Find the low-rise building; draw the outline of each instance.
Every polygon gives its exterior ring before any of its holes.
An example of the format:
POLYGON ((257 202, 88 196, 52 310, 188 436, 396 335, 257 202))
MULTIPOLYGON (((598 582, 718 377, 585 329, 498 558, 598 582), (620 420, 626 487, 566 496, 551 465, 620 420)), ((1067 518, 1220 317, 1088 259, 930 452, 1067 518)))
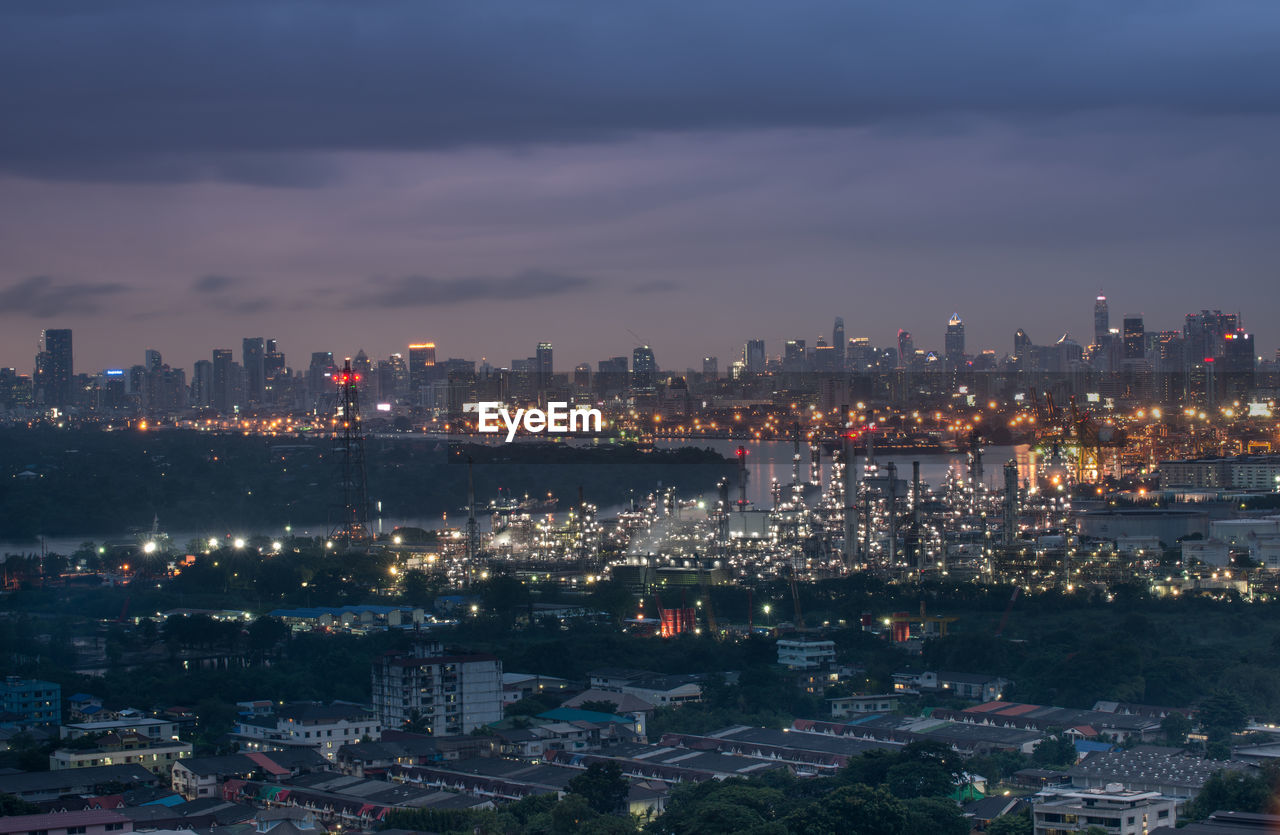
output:
POLYGON ((87 810, 0 817, 0 835, 109 835, 134 832, 133 821, 115 811, 87 810))
POLYGON ((158 774, 167 775, 175 762, 192 756, 192 743, 170 739, 155 739, 130 731, 113 732, 104 734, 96 739, 92 748, 59 748, 49 755, 49 766, 51 771, 117 765, 138 765, 158 774))
POLYGON ((14 795, 30 802, 44 802, 70 795, 94 795, 102 793, 108 787, 117 791, 121 788, 154 787, 160 782, 155 773, 136 765, 111 765, 67 770, 0 774, 0 794, 14 795))
POLYGON ((665 675, 649 671, 613 668, 603 668, 588 673, 592 689, 617 692, 633 695, 657 707, 670 707, 688 703, 701 701, 702 692, 701 683, 703 677, 699 674, 665 675))
POLYGON ((238 721, 233 736, 242 752, 266 752, 302 748, 313 749, 331 762, 336 760, 337 751, 345 744, 367 738, 375 740, 380 737, 381 727, 372 710, 362 705, 337 702, 329 705, 310 703, 297 703, 281 706, 271 714, 243 717, 238 721))
POLYGON ((895 692, 888 694, 858 694, 844 697, 830 698, 826 699, 833 719, 843 719, 860 714, 893 712, 897 709, 899 697, 895 692))
POLYGON ((61 687, 57 683, 34 679, 26 679, 15 676, 7 676, 0 684, 0 713, 11 714, 8 724, 31 725, 57 725, 61 723, 61 687))
POLYGON ((779 664, 791 670, 813 670, 836 664, 835 642, 832 640, 806 636, 792 638, 785 638, 777 640, 777 655, 779 664))
POLYGON ((1237 760, 1210 760, 1188 754, 1181 749, 1159 746, 1138 746, 1128 751, 1091 753, 1067 772, 1075 789, 1096 789, 1118 784, 1132 790, 1155 792, 1174 799, 1180 804, 1195 797, 1208 779, 1215 773, 1222 770, 1257 774, 1257 768, 1251 764, 1237 760))
POLYGON ((1104 788, 1081 791, 1056 789, 1046 790, 1036 797, 1033 807, 1034 835, 1061 835, 1085 831, 1092 827, 1101 828, 1110 835, 1145 835, 1157 826, 1173 826, 1176 822, 1175 801, 1154 791, 1133 791, 1116 784, 1104 788))

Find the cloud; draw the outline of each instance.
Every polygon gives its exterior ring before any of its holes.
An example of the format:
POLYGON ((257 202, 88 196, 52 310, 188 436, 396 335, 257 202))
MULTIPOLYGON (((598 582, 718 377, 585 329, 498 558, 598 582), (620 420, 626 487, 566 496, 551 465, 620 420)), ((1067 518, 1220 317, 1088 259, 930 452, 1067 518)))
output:
POLYGON ((235 278, 223 275, 209 274, 195 280, 192 287, 197 293, 208 294, 219 293, 241 283, 242 279, 235 278))
POLYGON ((1035 9, 1021 0, 921 0, 905 4, 846 0, 706 0, 594 5, 578 0, 495 0, 489 3, 230 1, 200 4, 155 0, 12 0, 0 5, 0 78, 0 112, 21 114, 0 133, 0 168, 34 177, 144 181, 217 180, 275 186, 323 186, 336 172, 321 156, 336 151, 379 151, 606 141, 642 133, 845 126, 946 129, 946 120, 958 112, 1018 121, 1086 111, 1163 111, 1204 116, 1275 113, 1280 109, 1280 12, 1271 0, 1090 0, 1035 9))
POLYGON ((371 289, 352 298, 351 302, 354 306, 397 308, 457 304, 481 300, 526 300, 561 295, 569 292, 588 289, 596 283, 593 279, 548 271, 531 269, 508 277, 484 277, 438 278, 426 276, 412 276, 373 279, 371 289))
POLYGON ((101 301, 129 290, 126 285, 112 282, 64 282, 46 275, 28 277, 0 290, 0 312, 25 315, 38 318, 46 318, 74 314, 95 313, 101 311, 101 301))

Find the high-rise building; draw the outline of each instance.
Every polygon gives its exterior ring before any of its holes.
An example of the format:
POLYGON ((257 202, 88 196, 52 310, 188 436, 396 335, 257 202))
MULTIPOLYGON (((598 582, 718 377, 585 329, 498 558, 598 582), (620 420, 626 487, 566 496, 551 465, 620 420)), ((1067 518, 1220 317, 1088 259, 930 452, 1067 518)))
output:
POLYGON ((212 354, 212 381, 211 404, 215 410, 222 414, 228 414, 232 411, 234 403, 233 399, 234 385, 232 378, 233 353, 231 349, 213 349, 212 354))
POLYGON ((783 365, 783 371, 799 372, 807 370, 808 365, 807 348, 806 340, 802 339, 787 340, 784 346, 783 365))
POLYGON ((650 346, 642 345, 633 349, 632 364, 632 387, 639 390, 653 389, 656 384, 658 370, 654 354, 650 346))
POLYGON ((35 385, 45 405, 66 408, 73 405, 74 395, 72 382, 73 374, 73 346, 71 329, 44 329, 42 333, 42 349, 37 361, 35 385))
POLYGON ((213 363, 208 360, 200 360, 194 363, 191 391, 191 405, 197 408, 207 408, 213 405, 213 363))
POLYGON ((144 356, 144 367, 147 372, 152 372, 160 370, 163 364, 161 352, 155 349, 146 349, 144 356))
MULTIPOLYGON (((585 390, 590 388, 591 376, 590 365, 586 363, 580 363, 574 367, 573 381, 574 389, 585 390)), ((488 375, 482 374, 482 377, 488 375)))
POLYGON ((1146 355, 1146 343, 1144 321, 1142 314, 1126 314, 1123 319, 1123 334, 1124 360, 1137 360, 1144 359, 1146 355))
POLYGON ((1028 357, 1032 346, 1032 342, 1029 336, 1024 329, 1020 328, 1015 332, 1014 339, 1014 349, 1013 354, 1015 357, 1022 358, 1028 357))
POLYGON ((761 339, 750 339, 745 343, 743 358, 747 371, 751 373, 759 373, 765 370, 766 364, 765 341, 761 339))
POLYGON ((437 736, 466 734, 477 728, 501 720, 503 712, 501 660, 492 655, 445 654, 439 644, 418 643, 410 653, 389 652, 374 659, 372 670, 372 701, 379 723, 386 729, 400 729, 412 718, 421 717, 427 734, 437 736))
POLYGON ((965 364, 965 333, 963 323, 957 312, 953 314, 948 322, 945 333, 944 350, 944 360, 947 367, 953 370, 960 368, 965 364))
POLYGON ((852 337, 848 339, 846 355, 846 367, 853 372, 866 373, 871 370, 875 362, 875 350, 868 337, 852 337))
POLYGON ((899 329, 897 333, 898 353, 898 368, 904 368, 909 366, 914 356, 914 345, 912 336, 910 332, 904 329, 899 329))
POLYGON ((409 374, 408 383, 410 393, 416 396, 418 392, 427 387, 434 372, 436 361, 436 343, 428 342, 409 345, 408 370, 409 374))
POLYGON ((597 362, 596 389, 601 393, 618 392, 626 388, 628 377, 628 359, 624 356, 619 356, 597 362))
POLYGON ((846 366, 846 348, 845 329, 844 322, 842 317, 836 317, 834 323, 832 340, 831 344, 835 351, 834 360, 835 366, 835 370, 844 370, 846 366))
POLYGON ((262 403, 264 399, 265 381, 265 339, 260 337, 242 339, 242 361, 245 377, 246 398, 249 403, 254 404, 262 403))
POLYGON ((1202 310, 1199 314, 1187 314, 1185 319, 1184 336, 1186 344, 1186 358, 1191 363, 1199 363, 1209 357, 1217 358, 1222 356, 1225 349, 1225 336, 1238 330, 1242 326, 1236 314, 1225 314, 1218 310, 1202 310))
POLYGON ((1094 308, 1094 345, 1099 346, 1103 345, 1109 333, 1109 312, 1107 299, 1105 295, 1099 294, 1096 298, 1094 308))
POLYGON ((553 371, 553 345, 549 342, 539 342, 536 349, 535 359, 536 361, 535 378, 538 389, 543 392, 550 387, 553 371))
POLYGON ((702 372, 704 377, 715 379, 718 375, 718 358, 713 356, 704 356, 702 362, 702 372))

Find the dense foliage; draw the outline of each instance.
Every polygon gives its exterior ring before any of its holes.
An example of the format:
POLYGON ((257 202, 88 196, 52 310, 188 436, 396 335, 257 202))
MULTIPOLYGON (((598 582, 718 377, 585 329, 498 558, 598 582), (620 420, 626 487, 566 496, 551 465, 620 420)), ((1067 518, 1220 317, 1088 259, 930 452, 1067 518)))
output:
MULTIPOLYGON (((31 539, 37 536, 112 535, 149 527, 156 515, 168 530, 261 532, 282 530, 286 524, 328 526, 341 506, 340 461, 326 437, 272 438, 187 431, 116 432, 0 428, 0 504, 8 511, 0 519, 0 541, 31 539)), ((503 493, 514 497, 556 495, 564 505, 576 501, 579 486, 588 500, 604 508, 629 501, 633 491, 648 491, 661 484, 698 492, 712 488, 721 477, 732 472, 733 464, 717 453, 697 448, 643 451, 622 444, 585 447, 554 443, 533 443, 496 446, 458 445, 410 435, 393 439, 371 439, 365 443, 370 497, 389 519, 419 519, 454 512, 466 503, 467 457, 473 458, 476 493, 482 503, 503 493)))

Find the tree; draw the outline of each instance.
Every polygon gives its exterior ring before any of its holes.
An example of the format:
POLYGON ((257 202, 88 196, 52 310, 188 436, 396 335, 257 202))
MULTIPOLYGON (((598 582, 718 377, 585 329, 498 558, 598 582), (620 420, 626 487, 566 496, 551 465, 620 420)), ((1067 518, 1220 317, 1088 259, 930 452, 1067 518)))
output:
POLYGON ((799 835, 824 835, 835 832, 855 832, 859 835, 901 835, 909 831, 907 810, 903 803, 884 790, 861 785, 843 787, 787 816, 784 822, 790 832, 799 835))
POLYGON ((612 761, 602 763, 594 763, 583 773, 573 778, 566 786, 566 793, 581 796, 592 809, 601 814, 611 814, 624 810, 629 790, 629 784, 623 776, 619 763, 612 761))
POLYGON ((1207 780, 1198 795, 1186 808, 1187 816, 1196 820, 1202 820, 1216 811, 1229 811, 1259 813, 1267 811, 1272 793, 1266 779, 1241 772, 1224 770, 1216 773, 1207 780))
POLYGON ((1197 712, 1198 719, 1210 738, 1223 738, 1242 731, 1247 725, 1247 711, 1242 699, 1234 692, 1220 691, 1205 699, 1200 705, 1197 712))
POLYGON ((44 811, 41 807, 27 801, 18 796, 10 794, 0 794, 0 817, 23 815, 38 814, 44 811))
POLYGON ((1022 813, 1005 815, 994 819, 988 826, 986 830, 987 835, 1033 835, 1034 827, 1028 810, 1024 810, 1022 813))
POLYGON ((1076 760, 1076 752, 1074 744, 1070 738, 1064 735, 1048 737, 1035 745, 1032 756, 1034 763, 1042 765, 1073 765, 1076 760))
POLYGON ((1168 744, 1172 746, 1181 746, 1185 744, 1187 736, 1192 729, 1192 723, 1184 714, 1177 712, 1171 712, 1161 720, 1161 729, 1168 744))
POLYGON ((590 711, 611 714, 616 714, 619 708, 618 702, 603 700, 591 700, 585 701, 579 705, 579 709, 586 711, 590 711))
POLYGON ((890 768, 886 776, 888 790, 896 797, 904 799, 910 798, 946 796, 956 789, 952 777, 943 766, 936 762, 913 763, 903 762, 890 768))
POLYGON ((921 797, 907 802, 908 823, 907 832, 927 832, 933 835, 967 835, 970 831, 970 824, 956 804, 950 800, 931 797, 921 797))

